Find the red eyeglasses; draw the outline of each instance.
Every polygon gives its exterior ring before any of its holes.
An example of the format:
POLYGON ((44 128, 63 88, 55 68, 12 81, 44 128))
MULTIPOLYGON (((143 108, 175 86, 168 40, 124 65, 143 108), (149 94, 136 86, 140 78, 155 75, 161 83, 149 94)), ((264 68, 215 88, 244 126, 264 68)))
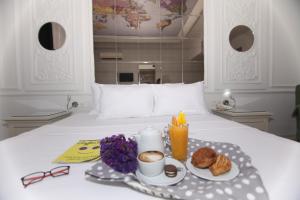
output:
POLYGON ((30 174, 27 175, 21 178, 22 183, 25 188, 29 185, 41 181, 46 177, 53 176, 51 177, 56 177, 66 175, 68 175, 70 170, 70 166, 61 166, 54 168, 49 171, 45 172, 37 172, 30 174))

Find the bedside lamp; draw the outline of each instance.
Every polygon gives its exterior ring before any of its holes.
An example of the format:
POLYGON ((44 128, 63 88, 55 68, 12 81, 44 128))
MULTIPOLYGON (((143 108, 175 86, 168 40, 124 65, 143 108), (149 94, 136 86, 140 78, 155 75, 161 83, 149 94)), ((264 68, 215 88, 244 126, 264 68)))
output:
POLYGON ((234 108, 236 107, 236 99, 234 98, 230 89, 225 89, 223 93, 222 100, 222 105, 227 106, 234 108))
POLYGON ((67 107, 66 105, 68 113, 72 108, 77 108, 78 106, 78 102, 76 101, 72 102, 72 104, 71 102, 71 97, 69 94, 67 97, 67 107), (71 105, 70 106, 70 102, 71 104, 71 105))

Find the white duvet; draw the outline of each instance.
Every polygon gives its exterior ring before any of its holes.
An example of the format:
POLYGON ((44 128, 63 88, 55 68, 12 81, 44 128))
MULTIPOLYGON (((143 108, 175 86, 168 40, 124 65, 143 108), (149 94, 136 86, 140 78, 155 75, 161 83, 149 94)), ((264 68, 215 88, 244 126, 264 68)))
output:
MULTIPOLYGON (((20 179, 23 176, 33 172, 42 171, 46 171, 59 165, 51 163, 53 160, 80 139, 100 139, 108 135, 122 133, 126 135, 132 135, 149 125, 161 129, 168 124, 170 117, 160 117, 138 118, 106 120, 96 120, 94 116, 83 114, 77 114, 54 124, 45 126, 23 134, 0 142, 0 200, 80 200, 87 199, 91 200, 110 199, 128 199, 132 200, 151 199, 156 199, 156 198, 137 192, 123 185, 106 185, 92 182, 86 180, 84 174, 85 170, 91 167, 93 163, 71 165, 71 170, 69 175, 55 178, 49 177, 40 182, 24 188, 20 179)), ((211 114, 199 115, 188 116, 188 121, 190 125, 190 137, 198 138, 202 140, 226 142, 233 143, 239 145, 245 153, 251 157, 253 165, 259 170, 263 182, 269 194, 270 200, 300 200, 300 144, 233 122, 226 120, 211 114)))

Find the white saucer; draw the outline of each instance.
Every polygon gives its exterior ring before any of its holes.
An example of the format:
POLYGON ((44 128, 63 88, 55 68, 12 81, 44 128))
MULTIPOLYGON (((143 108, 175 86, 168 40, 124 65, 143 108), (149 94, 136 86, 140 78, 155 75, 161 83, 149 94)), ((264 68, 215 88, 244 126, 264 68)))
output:
POLYGON ((231 160, 232 166, 232 167, 230 171, 224 174, 217 176, 213 176, 209 169, 202 169, 194 167, 191 162, 191 158, 189 158, 186 162, 186 166, 189 171, 195 175, 201 178, 214 181, 227 181, 232 179, 236 177, 239 173, 239 169, 237 165, 233 162, 231 160))
POLYGON ((136 172, 136 175, 139 181, 140 181, 147 184, 157 186, 167 186, 175 184, 179 182, 185 177, 186 173, 186 169, 184 165, 180 162, 172 158, 168 157, 166 157, 165 163, 174 165, 178 168, 180 168, 181 169, 177 171, 177 176, 171 178, 166 176, 164 172, 163 171, 160 175, 153 177, 148 177, 143 175, 139 170, 139 168, 136 172))

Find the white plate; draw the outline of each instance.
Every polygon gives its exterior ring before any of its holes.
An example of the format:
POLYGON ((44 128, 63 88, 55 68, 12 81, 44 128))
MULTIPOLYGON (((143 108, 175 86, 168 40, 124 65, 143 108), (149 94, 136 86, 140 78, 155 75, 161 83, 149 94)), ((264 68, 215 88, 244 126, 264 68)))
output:
POLYGON ((232 179, 236 177, 239 173, 239 169, 237 165, 233 162, 230 163, 232 163, 232 167, 230 171, 224 174, 217 176, 213 176, 209 169, 202 169, 194 167, 191 162, 191 158, 189 158, 186 162, 186 166, 189 171, 195 175, 201 178, 214 181, 227 181, 232 179))
POLYGON ((150 185, 159 186, 167 186, 175 184, 179 182, 185 177, 186 173, 186 169, 184 165, 180 162, 172 158, 166 157, 166 164, 171 164, 177 166, 175 167, 182 169, 177 171, 177 176, 175 177, 167 177, 164 172, 157 176, 153 177, 148 177, 143 175, 139 170, 139 168, 136 172, 136 175, 139 181, 143 182, 150 185))

